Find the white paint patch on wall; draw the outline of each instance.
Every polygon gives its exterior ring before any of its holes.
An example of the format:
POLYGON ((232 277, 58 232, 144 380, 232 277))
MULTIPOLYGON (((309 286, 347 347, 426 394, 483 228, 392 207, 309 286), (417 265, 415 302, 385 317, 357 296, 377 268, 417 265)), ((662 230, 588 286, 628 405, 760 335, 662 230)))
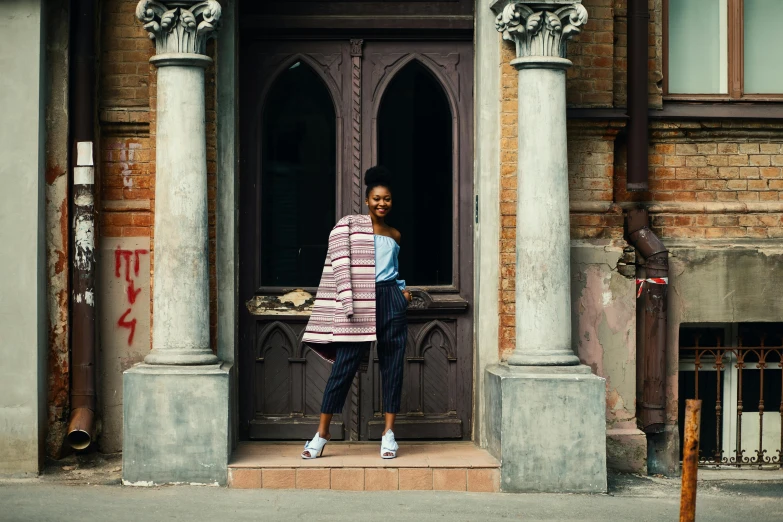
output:
POLYGON ((127 148, 123 148, 120 152, 120 166, 122 167, 123 185, 125 188, 132 189, 133 185, 132 174, 133 176, 132 168, 135 162, 135 151, 143 146, 139 143, 128 143, 127 148))
POLYGON ((611 273, 606 273, 604 279, 604 283, 606 286, 606 290, 602 294, 602 303, 604 307, 609 306, 612 302, 613 295, 611 290, 608 286, 609 280, 611 277, 611 273))

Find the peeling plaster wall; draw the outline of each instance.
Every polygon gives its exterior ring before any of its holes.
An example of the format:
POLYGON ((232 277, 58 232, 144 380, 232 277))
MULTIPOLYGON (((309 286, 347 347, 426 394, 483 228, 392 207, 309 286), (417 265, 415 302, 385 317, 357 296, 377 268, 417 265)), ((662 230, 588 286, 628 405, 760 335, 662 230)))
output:
POLYGON ((665 446, 654 456, 656 462, 649 463, 651 467, 674 474, 679 470, 678 398, 679 330, 682 323, 783 322, 783 299, 780 292, 783 287, 783 241, 774 240, 667 240, 666 245, 670 252, 669 324, 667 348, 667 423, 665 446))
POLYGON ((627 243, 621 240, 592 240, 588 241, 572 241, 571 257, 572 325, 572 345, 583 364, 589 365, 595 374, 606 379, 607 462, 609 467, 623 471, 646 472, 646 438, 636 425, 636 304, 634 279, 622 275, 617 269, 627 243))
POLYGON ((69 220, 68 207, 68 134, 69 4, 68 0, 52 0, 47 3, 47 38, 46 54, 48 85, 46 115, 46 230, 48 337, 48 430, 46 442, 46 456, 57 459, 62 456, 69 412, 69 357, 68 344, 69 328, 68 305, 69 286, 68 241, 69 220))

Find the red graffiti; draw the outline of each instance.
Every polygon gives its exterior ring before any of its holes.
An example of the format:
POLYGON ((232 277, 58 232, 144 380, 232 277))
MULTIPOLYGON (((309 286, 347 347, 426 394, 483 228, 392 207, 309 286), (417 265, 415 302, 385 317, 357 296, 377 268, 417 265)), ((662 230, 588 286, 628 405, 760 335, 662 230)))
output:
POLYGON ((130 321, 126 321, 127 316, 131 313, 131 308, 128 308, 124 314, 120 318, 117 323, 118 326, 122 328, 127 328, 130 330, 128 338, 128 345, 132 345, 133 339, 135 333, 135 329, 137 321, 135 318, 130 321))
POLYGON ((135 332, 135 328, 137 323, 137 319, 126 320, 131 313, 135 302, 142 289, 136 288, 134 279, 138 277, 140 269, 140 256, 149 254, 149 251, 145 249, 127 250, 122 249, 118 246, 115 251, 115 278, 120 279, 124 276, 124 280, 127 285, 126 289, 128 302, 131 307, 127 309, 117 322, 118 327, 129 329, 128 345, 132 344, 135 332), (123 262, 125 266, 124 275, 122 271, 123 262), (133 270, 130 269, 133 264, 133 270))
POLYGON ((128 285, 127 292, 128 300, 131 305, 134 304, 137 297, 142 290, 142 288, 136 289, 133 281, 130 281, 128 285))
POLYGON ((125 262, 125 279, 127 282, 131 282, 130 272, 131 262, 131 255, 134 255, 133 270, 135 276, 139 276, 140 262, 140 256, 148 254, 148 250, 144 249, 137 249, 133 251, 120 249, 119 245, 115 251, 115 277, 120 278, 122 263, 123 259, 125 262))

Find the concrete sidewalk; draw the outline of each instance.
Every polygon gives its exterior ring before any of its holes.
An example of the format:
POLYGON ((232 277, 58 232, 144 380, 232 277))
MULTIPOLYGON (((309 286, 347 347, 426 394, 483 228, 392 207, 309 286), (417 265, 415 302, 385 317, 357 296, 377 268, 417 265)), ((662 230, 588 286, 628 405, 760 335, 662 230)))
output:
MULTIPOLYGON (((606 495, 552 495, 426 492, 358 492, 275 490, 234 490, 212 487, 177 486, 153 488, 135 488, 107 485, 72 484, 44 479, 0 481, 0 521, 112 522, 174 520, 192 521, 241 520, 288 521, 332 521, 349 517, 356 520, 480 522, 515 520, 641 521, 678 520, 679 486, 675 480, 622 476, 613 478, 612 494, 606 495)), ((774 481, 701 482, 698 495, 697 520, 712 521, 783 521, 783 482, 774 481)))
MULTIPOLYGON (((567 495, 428 492, 346 492, 322 490, 237 490, 213 487, 179 486, 144 488, 120 486, 121 455, 88 454, 49 463, 43 476, 35 479, 0 480, 0 521, 52 522, 197 521, 333 521, 337 519, 431 522, 486 522, 516 520, 641 521, 678 520, 680 483, 677 479, 609 474, 609 495, 567 495)), ((783 472, 751 470, 700 470, 696 520, 759 522, 783 520, 783 472)))

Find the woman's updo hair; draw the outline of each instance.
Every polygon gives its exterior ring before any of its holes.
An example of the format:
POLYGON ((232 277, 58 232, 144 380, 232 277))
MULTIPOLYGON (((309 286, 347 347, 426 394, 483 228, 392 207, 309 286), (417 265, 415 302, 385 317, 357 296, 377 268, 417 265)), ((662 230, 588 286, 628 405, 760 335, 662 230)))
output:
POLYGON ((382 166, 375 166, 368 169, 365 173, 366 197, 369 197, 370 192, 376 187, 381 186, 386 188, 392 193, 392 183, 391 174, 388 169, 382 166))

